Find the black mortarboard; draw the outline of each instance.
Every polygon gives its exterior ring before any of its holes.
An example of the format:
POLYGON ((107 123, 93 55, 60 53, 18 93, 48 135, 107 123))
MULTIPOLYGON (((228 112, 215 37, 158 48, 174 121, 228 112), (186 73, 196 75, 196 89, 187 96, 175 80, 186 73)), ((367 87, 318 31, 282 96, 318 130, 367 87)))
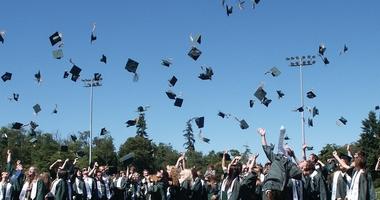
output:
POLYGON ((137 109, 137 112, 142 112, 146 111, 143 106, 139 106, 137 109))
POLYGON ((204 117, 197 117, 196 119, 195 117, 195 122, 198 128, 203 128, 204 126, 204 117))
POLYGON ((189 56, 194 60, 196 61, 200 56, 202 53, 200 50, 193 46, 189 52, 188 51, 188 56, 189 56))
POLYGON ((227 4, 226 7, 226 13, 228 17, 231 13, 232 15, 233 10, 233 6, 230 6, 230 8, 227 4))
POLYGON ((107 62, 107 57, 103 54, 100 60, 100 62, 102 62, 106 64, 107 62))
POLYGON ((249 100, 249 105, 251 109, 254 105, 254 100, 249 100))
MULTIPOLYGON (((213 72, 212 68, 210 67, 206 67, 205 71, 198 76, 201 80, 211 80, 214 73, 213 72)), ((203 67, 202 68, 203 70, 203 67)))
POLYGON ((343 49, 343 53, 346 53, 348 50, 348 48, 346 44, 345 44, 343 49))
POLYGON ((312 110, 312 116, 315 117, 317 115, 319 115, 319 110, 314 106, 312 110))
POLYGON ((171 84, 168 86, 174 87, 178 79, 174 76, 169 80, 169 84, 171 84))
POLYGON ((15 122, 13 123, 12 124, 12 129, 14 129, 18 130, 22 128, 23 126, 23 124, 19 122, 15 122))
POLYGON ((33 107, 34 113, 37 114, 41 111, 41 108, 39 104, 35 104, 33 107))
POLYGON ((259 87, 254 94, 254 96, 260 100, 261 103, 265 98, 267 93, 266 92, 262 87, 259 87))
POLYGON ((42 79, 42 77, 40 71, 40 69, 34 76, 38 84, 39 83, 40 83, 42 79))
POLYGON ((73 66, 70 71, 70 74, 72 74, 71 80, 75 82, 77 81, 77 80, 80 76, 81 68, 77 67, 79 66, 74 65, 73 66))
POLYGON ((135 119, 133 120, 129 120, 126 122, 127 126, 128 127, 137 125, 136 124, 137 120, 135 119))
POLYGON ((245 129, 249 128, 249 126, 245 120, 243 119, 244 120, 240 120, 240 128, 244 130, 245 129))
POLYGON ((77 140, 77 136, 75 135, 70 135, 71 138, 73 142, 76 142, 77 140))
POLYGON ((191 34, 190 37, 190 39, 192 43, 196 43, 195 42, 199 44, 201 44, 201 40, 202 36, 199 34, 197 34, 197 36, 196 34, 194 38, 191 34))
POLYGON ((30 132, 29 136, 34 137, 36 137, 37 134, 34 129, 31 129, 30 132))
POLYGON ((62 37, 60 33, 58 32, 56 32, 49 37, 52 47, 53 46, 59 42, 63 41, 62 40, 62 37))
POLYGON ((0 32, 0 42, 3 43, 4 43, 4 38, 5 32, 0 32))
POLYGON ((292 111, 299 112, 303 112, 304 111, 304 107, 302 106, 292 111))
POLYGON ((339 159, 348 160, 346 161, 351 162, 351 157, 347 155, 343 154, 342 153, 339 157, 341 158, 339 159))
POLYGON ((31 121, 29 124, 32 130, 36 129, 39 125, 35 122, 31 121))
POLYGON ((348 121, 342 116, 342 117, 338 119, 338 122, 342 123, 340 124, 346 125, 348 121))
POLYGON ((102 78, 101 75, 102 77, 101 73, 94 73, 94 81, 101 81, 102 79, 102 78))
POLYGON ((66 145, 61 145, 60 150, 62 152, 67 152, 68 150, 68 146, 66 145))
POLYGON ((290 138, 286 135, 284 138, 284 140, 290 140, 290 138))
POLYGON ((103 127, 101 130, 100 135, 106 135, 108 132, 109 131, 105 129, 107 128, 103 127))
POLYGON ((324 44, 320 44, 319 49, 318 51, 321 56, 323 56, 326 50, 326 46, 325 48, 324 44))
POLYGON ((254 0, 257 5, 260 1, 261 0, 254 0))
POLYGON ((280 75, 281 73, 281 71, 276 67, 271 68, 268 72, 264 73, 266 74, 270 73, 273 77, 276 77, 280 75))
POLYGON ((210 139, 203 137, 202 136, 202 140, 206 143, 209 143, 210 141, 210 139))
POLYGON ((135 73, 136 73, 139 63, 136 61, 129 58, 126 64, 125 68, 128 72, 135 73))
POLYGON ((170 67, 170 66, 172 63, 170 59, 162 59, 161 61, 161 65, 168 67, 170 67))
POLYGON ((65 79, 69 76, 69 72, 65 71, 63 77, 65 79))
POLYGON ((327 57, 324 57, 323 60, 324 64, 326 65, 330 63, 327 57))
POLYGON ((3 75, 1 76, 3 77, 1 77, 4 82, 9 81, 7 80, 11 80, 12 76, 12 73, 8 72, 7 72, 3 75))
POLYGON ((379 110, 380 108, 380 106, 375 106, 375 110, 379 110))
POLYGON ((20 100, 19 99, 19 94, 15 93, 13 93, 13 99, 16 101, 20 100))
POLYGON ((272 101, 272 100, 265 97, 262 102, 262 104, 266 106, 267 108, 269 105, 272 101))
POLYGON ((308 125, 309 127, 313 127, 313 119, 312 118, 308 118, 308 125))
POLYGON ((84 157, 85 156, 85 152, 82 150, 80 150, 76 152, 76 156, 79 157, 84 157))
POLYGON ((31 138, 29 141, 30 143, 35 144, 37 141, 37 139, 35 138, 31 138))
POLYGON ((119 160, 121 162, 125 164, 125 165, 129 165, 133 160, 135 156, 136 155, 132 152, 133 153, 130 153, 121 157, 119 160))
POLYGON ((314 149, 313 146, 308 146, 307 145, 306 150, 311 151, 314 149))
POLYGON ((52 110, 52 114, 57 114, 58 112, 57 108, 57 104, 55 104, 55 107, 53 111, 52 110))
POLYGON ((316 97, 316 95, 313 91, 309 91, 309 93, 308 91, 306 96, 310 99, 312 99, 316 97))
POLYGON ((280 99, 285 95, 281 90, 280 90, 275 91, 277 92, 279 100, 280 99))
POLYGON ((61 49, 57 49, 59 50, 53 50, 52 52, 53 58, 58 59, 60 59, 64 57, 63 52, 63 50, 61 49))
POLYGON ((218 112, 218 116, 219 116, 223 118, 227 117, 226 116, 226 114, 220 111, 218 112))
POLYGON ((175 106, 180 107, 181 107, 183 103, 183 99, 181 98, 176 98, 174 104, 175 106))
POLYGON ((176 94, 173 92, 169 90, 170 91, 166 91, 166 95, 167 95, 169 99, 174 99, 172 100, 176 99, 176 94))
POLYGON ((92 32, 90 42, 93 43, 97 38, 95 34, 93 33, 92 32))

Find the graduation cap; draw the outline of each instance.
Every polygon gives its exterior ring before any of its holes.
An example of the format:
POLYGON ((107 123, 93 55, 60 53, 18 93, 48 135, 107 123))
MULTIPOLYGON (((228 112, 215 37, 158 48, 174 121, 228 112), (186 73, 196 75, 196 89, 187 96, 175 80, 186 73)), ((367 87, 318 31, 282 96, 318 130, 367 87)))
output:
POLYGON ((309 127, 313 127, 313 119, 312 118, 308 118, 308 125, 309 127))
POLYGON ((266 74, 270 73, 273 77, 276 77, 280 75, 281 73, 281 72, 278 68, 274 67, 272 68, 268 71, 264 74, 266 74))
POLYGON ((32 144, 34 144, 38 141, 37 140, 36 138, 32 138, 28 141, 32 144))
POLYGON ((206 68, 204 71, 203 67, 201 67, 204 72, 199 75, 198 77, 202 80, 211 80, 213 75, 214 75, 213 71, 211 67, 206 67, 206 68))
POLYGON ((202 141, 206 143, 209 143, 210 141, 210 139, 203 137, 202 136, 202 141))
POLYGON ((76 82, 79 77, 80 77, 80 73, 82 69, 75 65, 74 64, 70 71, 71 76, 72 74, 71 80, 75 82, 76 82))
POLYGON ((58 59, 60 59, 64 57, 63 52, 63 50, 61 49, 57 49, 59 50, 53 50, 52 52, 53 58, 58 59))
POLYGON ((137 112, 141 112, 139 113, 144 112, 145 112, 147 107, 144 108, 143 106, 139 106, 137 109, 137 112))
POLYGON ((76 156, 79 157, 84 157, 85 156, 85 152, 82 150, 80 150, 76 152, 76 156))
POLYGON ((19 130, 25 125, 19 122, 15 122, 13 123, 12 124, 12 129, 19 130))
POLYGON ((252 8, 255 8, 255 4, 256 5, 261 1, 259 0, 252 0, 252 8))
POLYGON ((347 52, 348 50, 348 48, 346 44, 345 43, 343 49, 340 53, 340 55, 341 55, 347 52))
POLYGON ((324 44, 320 44, 319 46, 319 50, 318 51, 321 56, 323 56, 326 50, 326 48, 324 44))
POLYGON ((319 111, 315 106, 313 107, 311 113, 312 111, 312 116, 315 117, 317 115, 319 115, 319 111))
POLYGON ((136 125, 137 121, 136 119, 132 120, 128 120, 127 123, 126 121, 127 127, 134 126, 136 125))
POLYGON ((346 125, 348 121, 347 121, 343 116, 339 118, 337 122, 338 125, 343 125, 341 124, 346 125))
POLYGON ((169 85, 170 87, 174 87, 178 79, 174 76, 169 80, 169 85))
POLYGON ((290 138, 286 135, 284 138, 284 140, 290 140, 290 138))
POLYGON ((240 10, 243 10, 244 8, 245 1, 239 0, 238 2, 238 6, 240 10))
POLYGON ((29 136, 34 137, 38 136, 37 135, 37 134, 34 129, 31 129, 30 132, 29 136))
POLYGON ((42 81, 42 77, 40 71, 40 69, 34 76, 38 84, 39 83, 42 81))
POLYGON ((37 114, 41 111, 41 108, 39 104, 35 104, 33 107, 34 113, 37 114))
POLYGON ((202 53, 201 51, 194 46, 193 46, 188 53, 188 57, 189 56, 195 61, 199 58, 202 53))
POLYGON ((240 123, 240 128, 244 130, 244 129, 248 129, 249 127, 248 123, 243 119, 239 121, 240 123))
POLYGON ((5 32, 3 31, 1 32, 0 33, 0 42, 3 43, 4 43, 5 32))
POLYGON ((71 138, 73 142, 76 142, 77 140, 77 136, 75 135, 70 135, 71 138))
POLYGON ((1 76, 1 78, 3 81, 4 82, 9 81, 7 80, 11 80, 12 76, 12 73, 8 72, 5 72, 7 73, 3 73, 5 74, 1 76))
POLYGON ((166 91, 166 96, 167 94, 168 98, 173 100, 176 99, 176 94, 173 92, 169 90, 170 91, 166 91))
POLYGON ((171 59, 162 59, 161 61, 161 65, 168 67, 170 67, 170 65, 172 65, 171 59))
POLYGON ((262 104, 266 106, 267 108, 269 105, 272 101, 272 100, 265 97, 262 102, 262 104))
POLYGON ((313 91, 309 91, 308 93, 307 91, 307 95, 306 93, 307 98, 312 99, 316 97, 316 95, 313 91))
POLYGON ((261 101, 259 102, 264 102, 262 101, 266 98, 267 92, 260 86, 256 91, 254 94, 255 97, 261 101))
POLYGON ((69 76, 69 72, 67 71, 65 71, 63 77, 65 79, 69 76))
POLYGON ((127 154, 123 156, 118 160, 126 165, 129 165, 134 159, 135 155, 132 151, 132 153, 127 154))
POLYGON ((327 57, 324 57, 323 60, 324 64, 326 65, 330 63, 327 57))
POLYGON ((60 151, 63 152, 68 152, 68 146, 66 145, 61 145, 60 147, 60 151))
POLYGON ((198 128, 203 128, 204 126, 204 117, 197 117, 196 119, 195 117, 195 122, 198 128))
POLYGON ((194 38, 191 34, 189 37, 190 37, 190 41, 193 43, 196 43, 201 44, 201 39, 203 37, 199 34, 195 35, 194 38))
POLYGON ((230 115, 220 111, 218 113, 218 117, 219 116, 223 118, 227 117, 230 115))
POLYGON ((101 130, 100 135, 106 135, 108 132, 109 131, 105 129, 107 128, 103 127, 101 130))
POLYGON ((308 146, 307 145, 306 150, 311 151, 314 149, 313 146, 308 146))
POLYGON ((183 103, 183 99, 182 98, 178 98, 178 96, 175 100, 174 105, 178 107, 181 107, 183 103))
POLYGON ((296 109, 292 111, 296 112, 304 112, 304 107, 302 106, 296 109))
POLYGON ((278 99, 281 99, 285 94, 280 90, 278 90, 276 91, 278 95, 278 99))
POLYGON ((57 104, 55 104, 55 107, 53 111, 52 110, 52 114, 57 114, 58 112, 57 108, 57 104))
POLYGON ((380 106, 376 105, 378 106, 375 106, 375 110, 380 110, 380 106))
POLYGON ((249 100, 249 106, 251 109, 254 105, 254 100, 249 100))
POLYGON ((102 76, 100 73, 94 73, 94 79, 93 77, 94 81, 101 81, 102 79, 101 75, 102 76))
POLYGON ((231 16, 229 15, 232 14, 233 10, 233 6, 230 6, 230 8, 227 4, 226 7, 226 12, 227 16, 231 16))
POLYGON ((19 99, 19 94, 15 93, 13 93, 13 99, 16 101, 20 100, 19 99))
POLYGON ((62 34, 58 32, 56 32, 52 34, 49 38, 50 41, 52 46, 53 46, 58 43, 62 41, 62 34))
POLYGON ((39 125, 35 122, 31 121, 29 124, 32 130, 35 130, 39 125))
POLYGON ((138 80, 138 76, 136 72, 139 64, 138 62, 132 59, 128 58, 128 60, 126 64, 125 69, 129 72, 134 74, 134 80, 136 81, 138 80))
POLYGON ((101 63, 102 61, 105 65, 107 62, 107 58, 103 53, 102 56, 100 60, 101 63))
POLYGON ((97 38, 95 34, 96 23, 93 23, 93 30, 92 28, 90 43, 92 44, 97 38))

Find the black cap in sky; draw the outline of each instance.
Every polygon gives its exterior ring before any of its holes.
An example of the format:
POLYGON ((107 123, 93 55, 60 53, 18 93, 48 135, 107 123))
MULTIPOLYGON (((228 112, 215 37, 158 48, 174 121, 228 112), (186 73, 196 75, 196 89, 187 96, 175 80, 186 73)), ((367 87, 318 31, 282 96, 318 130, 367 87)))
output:
POLYGON ((249 106, 251 109, 254 105, 254 102, 256 101, 253 100, 249 100, 249 106))
POLYGON ((137 81, 138 80, 137 69, 139 64, 138 62, 134 60, 129 58, 126 64, 125 69, 129 72, 134 74, 134 81, 137 81))
POLYGON ((316 97, 316 94, 312 91, 308 91, 306 95, 308 97, 306 98, 312 99, 316 97))
POLYGON ((169 90, 167 92, 166 90, 166 95, 167 95, 169 99, 175 100, 176 98, 176 94, 173 92, 169 90))
POLYGON ((303 112, 304 111, 304 107, 302 106, 298 108, 297 108, 294 110, 292 111, 297 112, 303 112))
POLYGON ((227 117, 229 115, 223 112, 219 111, 218 113, 218 117, 219 116, 223 118, 227 117))
POLYGON ((178 80, 175 76, 171 76, 173 77, 169 80, 169 85, 170 87, 174 87, 176 83, 178 80))
POLYGON ((73 66, 70 71, 71 76, 72 74, 71 80, 75 82, 77 81, 77 80, 80 76, 81 68, 77 67, 79 66, 74 65, 73 66))
POLYGON ((100 135, 106 135, 108 132, 109 131, 105 129, 107 128, 103 127, 101 130, 100 135))
POLYGON ((55 108, 53 109, 52 114, 57 114, 58 112, 57 108, 57 104, 55 104, 55 108))
POLYGON ((16 101, 20 100, 19 99, 19 94, 17 93, 13 93, 13 99, 16 101))
POLYGON ((102 56, 100 60, 101 63, 102 61, 105 65, 107 62, 107 58, 103 53, 102 56))
POLYGON ((62 35, 58 32, 56 32, 52 34, 49 38, 50 41, 52 46, 53 46, 58 43, 62 41, 62 35))
POLYGON ((4 43, 5 32, 0 32, 0 42, 3 43, 4 43))
POLYGON ((91 34, 90 43, 92 44, 97 38, 95 32, 96 27, 96 23, 93 23, 93 26, 91 34))
POLYGON ((313 124, 313 119, 312 118, 308 118, 308 125, 309 127, 313 127, 314 123, 313 124))
POLYGON ((240 128, 244 130, 244 129, 248 129, 249 127, 248 123, 243 119, 241 120, 240 121, 240 128))
POLYGON ((171 64, 172 66, 172 63, 171 59, 162 59, 161 61, 161 65, 168 67, 170 67, 171 64))
POLYGON ((136 125, 137 121, 136 119, 132 119, 134 120, 129 120, 126 122, 127 126, 127 127, 134 126, 136 125))
POLYGON ((3 81, 4 82, 8 81, 12 79, 12 73, 8 72, 5 72, 1 77, 1 78, 3 81))
POLYGON ((272 67, 270 70, 265 73, 266 74, 270 73, 273 77, 276 77, 280 75, 281 73, 281 71, 276 67, 272 67))
POLYGON ((41 111, 41 108, 39 104, 35 104, 33 107, 34 113, 37 114, 41 111))
POLYGON ((85 152, 82 150, 80 150, 76 152, 76 156, 79 157, 84 157, 85 156, 85 152))
POLYGON ((267 108, 269 105, 272 101, 272 100, 265 97, 262 102, 262 104, 266 106, 267 108))
POLYGON ((266 98, 267 92, 260 86, 256 91, 254 94, 255 97, 261 101, 259 102, 264 102, 262 101, 266 98))
POLYGON ((233 10, 233 6, 230 6, 230 8, 227 4, 226 6, 226 12, 227 16, 230 16, 232 14, 233 10))
POLYGON ((330 63, 330 62, 327 57, 324 57, 323 60, 324 64, 326 65, 330 63))
MULTIPOLYGON (((199 75, 198 77, 202 80, 211 80, 213 75, 214 75, 213 71, 211 67, 206 67, 206 69, 204 69, 204 72, 199 75)), ((203 67, 201 68, 203 69, 203 67)))
POLYGON ((196 119, 195 117, 195 122, 198 128, 203 128, 204 126, 204 117, 197 117, 196 119))
POLYGON ((32 121, 29 123, 31 129, 34 130, 39 126, 36 122, 32 121))
POLYGON ((65 71, 63 77, 65 79, 69 76, 69 72, 67 71, 65 71))
POLYGON ((53 58, 58 59, 60 59, 64 57, 63 50, 61 49, 56 49, 58 50, 53 50, 52 52, 53 58))
POLYGON ((314 116, 319 115, 319 109, 314 106, 311 111, 313 117, 316 117, 314 116))
POLYGON ((202 36, 199 34, 195 35, 194 38, 190 33, 190 40, 192 43, 196 43, 201 44, 202 38, 201 40, 202 36))
POLYGON ((337 122, 338 122, 338 125, 343 125, 341 124, 346 125, 348 121, 347 122, 347 118, 346 120, 343 116, 339 118, 337 122))
POLYGON ((375 105, 375 110, 380 110, 380 106, 378 104, 376 107, 375 105))
POLYGON ((182 98, 178 98, 178 96, 175 100, 174 105, 178 107, 182 107, 183 101, 183 99, 182 98))
POLYGON ((19 122, 15 122, 13 123, 12 124, 12 129, 16 129, 17 130, 21 129, 24 125, 24 124, 19 122))
POLYGON ((286 95, 280 90, 275 91, 277 92, 278 98, 279 99, 280 99, 286 95))
POLYGON ((38 82, 36 83, 40 83, 42 80, 42 76, 40 70, 34 75, 36 81, 38 82))
POLYGON ((325 50, 326 52, 326 48, 324 44, 320 44, 319 49, 318 51, 321 56, 324 56, 325 50))
POLYGON ((202 53, 199 49, 194 46, 193 46, 188 53, 188 57, 189 56, 195 61, 199 58, 202 53))
POLYGON ((70 135, 71 138, 73 142, 76 142, 77 140, 77 136, 75 135, 70 135))

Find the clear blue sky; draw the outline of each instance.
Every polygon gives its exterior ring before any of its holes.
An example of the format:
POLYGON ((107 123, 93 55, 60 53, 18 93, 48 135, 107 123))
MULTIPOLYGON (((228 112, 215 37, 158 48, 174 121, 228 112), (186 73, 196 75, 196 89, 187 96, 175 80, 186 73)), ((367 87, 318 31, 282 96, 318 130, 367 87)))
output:
POLYGON ((40 129, 46 132, 58 133, 65 137, 78 131, 89 130, 89 104, 90 90, 82 87, 81 80, 75 83, 68 79, 62 79, 63 72, 71 68, 69 57, 82 69, 81 78, 90 78, 95 71, 103 74, 103 86, 95 89, 94 98, 94 134, 97 135, 102 127, 106 127, 115 140, 116 147, 135 134, 135 127, 125 128, 125 121, 136 116, 136 108, 141 105, 151 105, 146 115, 149 135, 155 142, 171 143, 178 151, 183 151, 185 122, 191 117, 205 116, 204 135, 211 139, 210 145, 197 140, 196 149, 204 152, 235 148, 243 151, 243 145, 249 145, 254 152, 262 152, 256 129, 263 126, 268 129, 268 140, 276 144, 280 125, 286 126, 291 145, 299 150, 301 142, 299 113, 290 111, 300 105, 299 81, 298 70, 287 66, 286 56, 316 54, 320 43, 327 45, 326 53, 332 64, 325 66, 320 60, 313 66, 304 68, 305 92, 312 88, 318 95, 314 100, 304 99, 307 106, 317 106, 321 114, 314 119, 314 127, 306 129, 307 143, 314 146, 317 152, 327 143, 346 144, 359 138, 361 121, 380 101, 378 89, 380 72, 378 59, 380 50, 379 2, 374 0, 361 2, 351 0, 289 1, 261 1, 254 11, 247 3, 245 10, 238 10, 235 1, 225 1, 234 4, 234 13, 228 18, 219 0, 208 1, 200 0, 185 1, 166 0, 162 1, 68 1, 61 2, 43 1, 6 1, 2 3, 0 15, 0 30, 6 30, 5 44, 0 44, 0 73, 13 72, 12 81, 0 83, 0 107, 2 112, 0 124, 5 126, 15 121, 27 123, 30 119, 40 124, 40 129), (48 37, 56 31, 63 33, 65 58, 58 60, 53 59, 51 53, 52 49, 48 37), (265 82, 265 88, 273 101, 268 108, 258 103, 250 109, 247 101, 254 98, 253 93, 261 82, 265 82), (176 108, 164 93, 168 88, 167 80, 174 74, 179 80, 173 90, 181 94, 185 100, 182 108, 176 108), (203 41, 199 48, 204 52, 196 62, 186 55, 191 45, 188 38, 190 33, 201 33, 203 41), (216 115, 219 110, 231 113, 246 120, 251 128, 242 131, 235 120, 224 120, 216 115), (129 57, 141 62, 138 69, 140 80, 133 83, 132 76, 124 67, 129 57), (215 73, 212 81, 202 81, 197 78, 203 65, 211 66, 215 73), (263 74, 274 65, 283 72, 278 78, 263 74), (97 24, 97 41, 91 45, 89 41, 93 21, 97 24), (160 65, 161 59, 167 57, 173 58, 173 65, 169 68, 160 65), (9 102, 7 98, 14 92, 20 93, 20 102, 9 102), (348 121, 347 126, 340 127, 336 125, 336 120, 343 115, 348 121), (40 69, 44 80, 40 86, 34 80, 34 75, 40 69), (41 105, 42 111, 37 117, 33 113, 32 106, 37 103, 41 105), (102 53, 108 56, 108 65, 98 62, 102 53), (285 97, 278 101, 276 89, 284 90, 285 97), (350 50, 344 55, 338 56, 345 43, 350 50), (50 114, 58 103, 58 115, 50 114))

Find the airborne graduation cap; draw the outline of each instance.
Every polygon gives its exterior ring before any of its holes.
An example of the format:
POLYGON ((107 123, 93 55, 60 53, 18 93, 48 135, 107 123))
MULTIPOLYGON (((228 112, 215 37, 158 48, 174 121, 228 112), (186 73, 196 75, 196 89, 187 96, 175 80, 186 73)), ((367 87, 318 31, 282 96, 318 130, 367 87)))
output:
POLYGON ((340 53, 340 55, 341 55, 347 52, 348 50, 348 48, 346 44, 345 43, 343 49, 340 53))
POLYGON ((178 80, 175 76, 171 76, 173 77, 169 80, 169 85, 170 87, 174 87, 176 83, 178 80))
POLYGON ((316 97, 316 95, 313 91, 309 91, 308 93, 307 91, 307 95, 306 93, 307 98, 312 99, 316 97))
POLYGON ((236 116, 235 119, 239 122, 240 128, 244 130, 244 129, 248 129, 249 127, 248 123, 244 120, 245 119, 239 120, 236 116))
POLYGON ((19 94, 17 93, 13 93, 13 99, 16 101, 20 100, 19 99, 19 94))
POLYGON ((34 113, 35 114, 37 115, 41 110, 41 108, 39 104, 35 104, 33 107, 34 113))
POLYGON ((218 117, 219 116, 223 118, 225 118, 225 117, 227 118, 232 115, 230 114, 229 114, 219 111, 218 113, 218 117))
POLYGON ((232 14, 233 10, 233 6, 230 6, 230 8, 227 4, 226 7, 226 12, 227 16, 231 16, 229 15, 232 14))
POLYGON ((286 95, 280 90, 275 91, 277 92, 278 98, 279 99, 280 99, 286 95))
POLYGON ((198 128, 200 129, 204 127, 204 117, 197 117, 196 119, 195 117, 195 122, 198 128))
POLYGON ((19 122, 15 122, 13 123, 12 124, 12 129, 19 130, 25 125, 19 122))
POLYGON ((127 127, 134 126, 136 125, 137 121, 137 119, 133 119, 135 120, 129 120, 126 122, 127 126, 127 127))
POLYGON ((339 126, 346 125, 348 121, 347 122, 347 118, 346 120, 343 116, 341 117, 337 120, 337 125, 339 126))
POLYGON ((294 110, 292 111, 297 112, 304 112, 304 107, 302 106, 298 108, 297 108, 294 110))
POLYGON ((75 135, 70 135, 71 138, 73 142, 76 142, 77 140, 77 136, 75 135))
POLYGON ((80 77, 80 72, 83 70, 77 66, 73 63, 71 59, 70 58, 70 62, 74 65, 73 66, 70 71, 71 76, 72 74, 71 80, 75 82, 76 82, 79 77, 80 77))
POLYGON ((52 110, 52 114, 57 114, 58 112, 57 108, 57 104, 55 104, 55 107, 53 111, 52 110))
POLYGON ((56 32, 52 34, 49 38, 50 41, 52 46, 56 45, 58 43, 62 42, 62 34, 58 32, 56 32))
POLYGON ((204 72, 199 75, 198 78, 200 78, 202 80, 211 80, 213 75, 214 75, 213 71, 211 67, 206 67, 205 70, 202 66, 201 68, 204 72))
POLYGON ((324 44, 320 44, 319 47, 318 52, 320 56, 324 56, 324 54, 326 50, 326 48, 324 44))
POLYGON ((12 73, 8 72, 5 72, 7 73, 3 73, 5 74, 1 76, 1 78, 3 81, 4 82, 8 81, 12 79, 12 73))
POLYGON ((40 83, 42 80, 42 76, 40 72, 40 69, 34 76, 36 81, 38 82, 36 83, 40 83))
POLYGON ((176 98, 176 94, 170 90, 168 90, 167 92, 166 90, 166 95, 167 95, 169 99, 175 100, 176 98))
POLYGON ((249 106, 251 109, 254 105, 254 100, 249 100, 249 106))
POLYGON ((101 58, 100 61, 100 62, 104 62, 102 63, 107 64, 107 58, 103 53, 101 58))
POLYGON ((139 80, 138 79, 137 71, 136 73, 139 64, 138 62, 132 59, 128 58, 128 60, 126 64, 125 69, 129 72, 134 74, 134 76, 133 80, 135 81, 139 80))
POLYGON ((319 115, 319 111, 315 106, 311 109, 311 113, 314 118, 316 115, 319 115))
POLYGON ((308 125, 309 127, 313 127, 314 123, 313 124, 313 119, 312 118, 308 118, 308 125))
POLYGON ((266 74, 270 73, 273 77, 277 77, 278 76, 282 73, 281 72, 277 67, 274 67, 272 68, 268 71, 264 74, 266 74))
POLYGON ((330 62, 327 57, 324 57, 323 60, 324 64, 326 65, 330 63, 330 62))
POLYGON ((63 77, 65 79, 69 76, 69 72, 67 71, 65 71, 63 77))
POLYGON ((39 126, 36 122, 31 121, 29 124, 31 129, 34 130, 39 126))
POLYGON ((162 59, 161 61, 161 65, 168 67, 170 67, 171 64, 172 66, 172 60, 170 59, 162 59))
POLYGON ((199 34, 198 34, 193 37, 190 33, 189 39, 190 37, 190 41, 193 43, 196 43, 201 44, 201 40, 202 36, 199 34))
POLYGON ((261 85, 256 91, 254 94, 255 97, 261 101, 259 102, 263 102, 263 101, 266 97, 267 93, 263 88, 261 85))
POLYGON ((380 110, 380 106, 378 104, 376 107, 375 105, 375 110, 380 110))
POLYGON ((106 135, 108 132, 109 131, 105 129, 107 128, 103 127, 101 130, 100 135, 106 135))
POLYGON ((177 97, 175 100, 174 105, 178 107, 182 107, 182 106, 184 99, 182 98, 177 97))
POLYGON ((202 53, 199 49, 194 46, 192 46, 192 47, 188 53, 188 57, 189 56, 195 61, 199 58, 202 53))
POLYGON ((95 32, 96 27, 96 23, 93 23, 93 30, 92 28, 90 43, 92 44, 97 38, 95 32))
POLYGON ((4 43, 5 32, 3 31, 1 31, 0 34, 0 42, 3 43, 4 43))
POLYGON ((53 50, 52 52, 53 58, 58 59, 60 59, 64 57, 63 50, 61 49, 56 49, 58 50, 53 50))

